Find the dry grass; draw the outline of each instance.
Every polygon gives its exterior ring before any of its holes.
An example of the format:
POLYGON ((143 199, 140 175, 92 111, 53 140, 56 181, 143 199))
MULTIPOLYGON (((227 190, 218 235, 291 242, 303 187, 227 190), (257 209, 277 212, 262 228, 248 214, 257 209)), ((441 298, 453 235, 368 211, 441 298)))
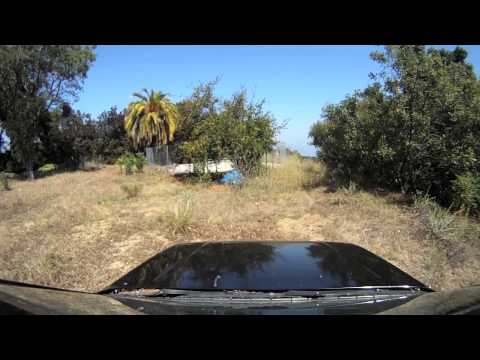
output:
POLYGON ((403 206, 396 193, 380 197, 351 188, 331 193, 323 186, 324 168, 315 161, 303 161, 293 158, 279 167, 271 168, 262 176, 249 180, 241 189, 214 184, 185 184, 154 168, 147 168, 143 174, 136 174, 128 177, 120 175, 116 167, 111 166, 95 171, 58 174, 31 182, 11 181, 12 191, 0 192, 0 277, 61 287, 93 291, 101 289, 130 269, 172 244, 183 241, 212 240, 324 240, 356 243, 381 256, 435 289, 451 289, 476 283, 480 273, 480 257, 474 239, 479 232, 465 230, 472 241, 465 241, 465 247, 461 257, 454 257, 430 236, 431 231, 419 215, 419 209, 403 206), (143 190, 134 197, 127 198, 120 187, 141 185, 143 190))
POLYGON ((290 193, 316 187, 324 182, 325 173, 325 169, 320 163, 309 160, 301 160, 295 157, 290 157, 278 166, 274 167, 268 167, 263 175, 249 180, 244 188, 243 195, 253 195, 257 197, 263 194, 267 199, 274 195, 290 193))
POLYGON ((188 232, 192 229, 192 224, 193 210, 194 202, 192 193, 188 191, 182 193, 181 197, 177 201, 175 205, 174 210, 169 213, 164 217, 167 223, 167 227, 169 228, 173 235, 179 234, 184 234, 188 232))
POLYGON ((127 199, 135 198, 136 197, 141 193, 143 186, 140 184, 124 184, 122 185, 121 186, 122 191, 123 190, 126 195, 127 199))

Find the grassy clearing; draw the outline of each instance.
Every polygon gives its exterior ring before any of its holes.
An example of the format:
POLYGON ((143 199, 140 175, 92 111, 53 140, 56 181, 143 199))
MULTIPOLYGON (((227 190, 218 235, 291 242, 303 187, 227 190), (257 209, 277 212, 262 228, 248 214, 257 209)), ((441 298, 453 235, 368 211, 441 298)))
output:
POLYGON ((262 176, 251 179, 242 187, 232 187, 215 184, 188 183, 177 180, 158 169, 149 167, 142 173, 123 177, 115 166, 107 166, 98 170, 56 174, 33 182, 10 180, 11 191, 0 191, 0 277, 61 287, 93 291, 101 289, 132 268, 168 246, 182 241, 217 240, 324 240, 356 243, 381 256, 435 289, 451 289, 476 283, 480 273, 480 257, 478 251, 478 224, 460 216, 440 220, 442 212, 418 201, 414 207, 405 205, 398 193, 379 196, 356 189, 353 185, 333 193, 323 184, 325 172, 320 163, 292 158, 278 167, 269 168, 262 176), (122 188, 124 184, 143 188, 134 196, 127 197, 122 188), (432 235, 432 229, 455 245, 447 246, 432 235))
POLYGON ((242 195, 247 196, 269 198, 276 195, 301 191, 317 187, 325 182, 325 178, 326 172, 324 167, 318 162, 310 160, 301 160, 295 157, 291 157, 282 163, 276 166, 272 166, 265 169, 262 175, 248 180, 242 190, 242 195))

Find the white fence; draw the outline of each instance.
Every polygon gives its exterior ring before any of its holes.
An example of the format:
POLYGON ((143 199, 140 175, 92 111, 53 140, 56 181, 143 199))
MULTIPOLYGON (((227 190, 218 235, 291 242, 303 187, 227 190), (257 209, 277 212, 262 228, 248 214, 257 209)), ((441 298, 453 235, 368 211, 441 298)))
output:
POLYGON ((146 147, 146 157, 149 164, 154 165, 159 165, 163 166, 170 165, 176 163, 176 153, 177 149, 175 145, 170 144, 168 145, 162 145, 154 147, 146 147))
MULTIPOLYGON (((217 162, 210 161, 206 167, 208 167, 208 172, 215 173, 222 173, 230 171, 234 169, 233 164, 230 160, 222 160, 217 162)), ((194 164, 172 164, 168 172, 172 175, 180 175, 189 174, 194 172, 194 164)))

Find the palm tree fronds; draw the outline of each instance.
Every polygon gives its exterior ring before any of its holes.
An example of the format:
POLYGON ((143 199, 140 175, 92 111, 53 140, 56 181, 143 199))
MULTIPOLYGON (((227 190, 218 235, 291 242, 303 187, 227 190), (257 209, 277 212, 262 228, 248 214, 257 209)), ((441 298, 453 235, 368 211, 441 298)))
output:
POLYGON ((175 131, 176 131, 180 117, 178 111, 173 103, 162 93, 143 89, 145 95, 136 92, 132 94, 142 100, 133 102, 128 105, 127 112, 124 121, 125 128, 137 148, 139 144, 149 145, 155 143, 166 144, 173 141, 175 131))

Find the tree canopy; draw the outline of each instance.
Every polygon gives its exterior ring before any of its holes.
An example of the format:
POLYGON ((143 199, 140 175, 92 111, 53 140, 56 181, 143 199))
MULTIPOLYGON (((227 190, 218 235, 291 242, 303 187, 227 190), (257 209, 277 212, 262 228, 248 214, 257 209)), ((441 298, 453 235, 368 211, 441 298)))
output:
POLYGON ((311 129, 310 136, 317 147, 319 157, 329 165, 333 176, 338 180, 397 188, 409 193, 423 192, 435 196, 441 203, 450 204, 456 195, 451 184, 459 177, 468 174, 479 175, 480 137, 480 85, 471 65, 466 62, 467 54, 465 49, 458 47, 452 51, 417 46, 388 46, 381 52, 373 52, 370 57, 383 67, 378 73, 369 75, 375 82, 367 88, 347 97, 338 104, 327 106, 323 112, 323 120, 314 124, 311 129))
POLYGON ((12 151, 17 160, 24 162, 29 177, 33 179, 33 163, 39 152, 41 141, 39 137, 43 119, 48 118, 48 112, 66 102, 75 100, 89 69, 95 59, 94 46, 72 45, 0 45, 0 125, 5 131, 11 142, 12 151))
POLYGON ((158 144, 166 144, 172 141, 179 120, 179 115, 175 105, 168 99, 166 95, 160 92, 150 91, 143 89, 144 94, 140 93, 132 94, 141 100, 129 104, 125 117, 125 129, 132 140, 135 147, 144 146, 150 146, 158 144))
POLYGON ((264 102, 248 101, 246 92, 238 92, 229 99, 223 101, 214 95, 214 88, 217 80, 200 86, 195 89, 192 96, 178 104, 182 118, 179 129, 181 141, 179 151, 179 157, 188 162, 193 162, 199 169, 203 169, 208 161, 218 161, 224 159, 229 159, 245 174, 255 173, 259 167, 261 157, 271 150, 276 142, 276 136, 281 127, 273 116, 264 110, 264 102))

